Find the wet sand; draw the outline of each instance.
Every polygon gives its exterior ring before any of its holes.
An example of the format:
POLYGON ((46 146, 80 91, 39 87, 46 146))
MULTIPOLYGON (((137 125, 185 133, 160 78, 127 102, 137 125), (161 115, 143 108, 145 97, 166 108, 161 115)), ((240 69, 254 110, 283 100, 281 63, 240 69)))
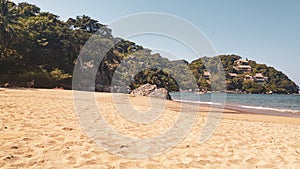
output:
MULTIPOLYGON (((0 168, 300 168, 300 119, 298 118, 250 114, 233 110, 226 110, 222 117, 221 123, 209 140, 202 144, 198 142, 207 118, 209 108, 201 107, 191 130, 184 140, 172 149, 157 156, 146 159, 133 159, 120 157, 106 151, 95 143, 93 139, 87 136, 81 127, 74 106, 72 91, 30 89, 26 90, 0 89, 0 96, 0 168)), ((124 119, 118 112, 112 99, 112 95, 108 93, 96 93, 95 97, 97 101, 99 110, 109 125, 121 134, 129 137, 150 138, 164 132, 172 126, 176 120, 180 109, 180 104, 173 101, 167 101, 163 114, 155 122, 148 124, 137 124, 124 119)), ((149 99, 144 97, 128 97, 136 110, 145 111, 150 108, 149 99)), ((125 146, 115 146, 121 150, 128 147, 125 146)), ((135 149, 143 148, 136 145, 135 149)), ((190 109, 198 109, 193 107, 190 109)))

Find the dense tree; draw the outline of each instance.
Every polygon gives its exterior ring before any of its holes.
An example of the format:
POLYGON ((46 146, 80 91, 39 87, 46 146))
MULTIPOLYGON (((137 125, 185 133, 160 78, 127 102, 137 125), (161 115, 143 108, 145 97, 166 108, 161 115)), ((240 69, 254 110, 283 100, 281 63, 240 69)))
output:
POLYGON ((39 13, 40 13, 40 11, 41 9, 35 5, 30 4, 25 2, 22 2, 18 4, 18 9, 17 7, 18 12, 18 16, 25 17, 29 17, 34 16, 39 13))
POLYGON ((227 68, 227 67, 231 67, 236 63, 234 62, 238 60, 241 59, 241 57, 236 55, 219 55, 219 59, 220 58, 223 65, 223 66, 227 68))
POLYGON ((263 85, 256 83, 252 81, 243 81, 242 86, 242 90, 248 92, 246 93, 257 94, 265 93, 266 91, 265 87, 263 85))
POLYGON ((232 79, 229 79, 227 82, 227 90, 240 90, 238 91, 242 90, 243 84, 243 78, 241 77, 236 77, 232 79))
POLYGON ((107 26, 100 23, 98 21, 91 18, 88 16, 84 15, 82 16, 77 16, 76 19, 71 18, 70 17, 66 23, 72 28, 75 29, 80 29, 92 34, 97 32, 102 34, 103 36, 108 37, 112 37, 111 33, 111 29, 107 28, 107 26))
POLYGON ((16 20, 16 14, 14 9, 15 9, 16 6, 17 5, 12 2, 5 0, 0 0, 0 44, 2 47, 3 48, 7 48, 15 37, 16 37, 16 33, 14 30, 14 26, 18 25, 17 21, 16 20))
POLYGON ((161 69, 147 69, 140 72, 136 75, 135 75, 134 79, 135 80, 130 83, 130 89, 134 89, 142 85, 147 83, 151 84, 155 84, 156 86, 161 88, 161 87, 165 88, 170 91, 179 91, 179 87, 174 78, 172 77, 166 72, 161 69))

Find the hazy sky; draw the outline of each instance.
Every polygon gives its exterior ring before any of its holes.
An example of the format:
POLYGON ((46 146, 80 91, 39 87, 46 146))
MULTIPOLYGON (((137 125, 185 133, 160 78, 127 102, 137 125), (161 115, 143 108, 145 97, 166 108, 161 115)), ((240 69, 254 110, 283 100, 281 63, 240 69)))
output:
MULTIPOLYGON (((96 19, 105 24, 109 24, 113 21, 125 16, 141 12, 161 12, 171 14, 185 19, 199 28, 210 40, 215 47, 218 54, 237 54, 245 58, 255 60, 260 63, 265 63, 282 71, 286 74, 300 86, 300 1, 298 0, 231 0, 167 0, 74 0, 14 0, 14 2, 28 2, 36 5, 42 8, 42 11, 48 11, 58 15, 65 20, 69 18, 84 14, 96 19)), ((165 38, 155 40, 159 37, 153 37, 141 36, 129 39, 148 48, 153 48, 170 51, 178 57, 183 57, 191 54, 188 50, 178 47, 177 44, 170 42, 165 38)))

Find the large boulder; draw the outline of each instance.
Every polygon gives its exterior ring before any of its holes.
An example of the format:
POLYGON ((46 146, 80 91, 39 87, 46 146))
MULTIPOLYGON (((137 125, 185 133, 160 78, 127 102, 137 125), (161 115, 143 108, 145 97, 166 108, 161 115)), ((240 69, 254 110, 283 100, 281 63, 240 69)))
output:
POLYGON ((134 89, 134 90, 130 92, 130 94, 135 95, 145 96, 152 97, 161 98, 169 100, 171 100, 171 97, 167 89, 163 88, 157 88, 157 86, 156 85, 146 84, 139 87, 140 88, 134 89))

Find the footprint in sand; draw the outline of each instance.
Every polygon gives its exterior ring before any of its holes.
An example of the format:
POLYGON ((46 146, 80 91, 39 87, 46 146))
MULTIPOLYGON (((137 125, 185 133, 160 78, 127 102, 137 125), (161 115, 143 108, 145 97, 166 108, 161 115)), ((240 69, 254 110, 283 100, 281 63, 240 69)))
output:
POLYGON ((69 131, 75 130, 73 128, 65 127, 63 128, 62 129, 62 130, 69 131))
POLYGON ((23 138, 23 141, 30 141, 32 139, 28 138, 23 138))
POLYGON ((10 156, 8 156, 3 159, 3 160, 8 161, 6 160, 11 160, 16 159, 16 157, 12 155, 10 156))

